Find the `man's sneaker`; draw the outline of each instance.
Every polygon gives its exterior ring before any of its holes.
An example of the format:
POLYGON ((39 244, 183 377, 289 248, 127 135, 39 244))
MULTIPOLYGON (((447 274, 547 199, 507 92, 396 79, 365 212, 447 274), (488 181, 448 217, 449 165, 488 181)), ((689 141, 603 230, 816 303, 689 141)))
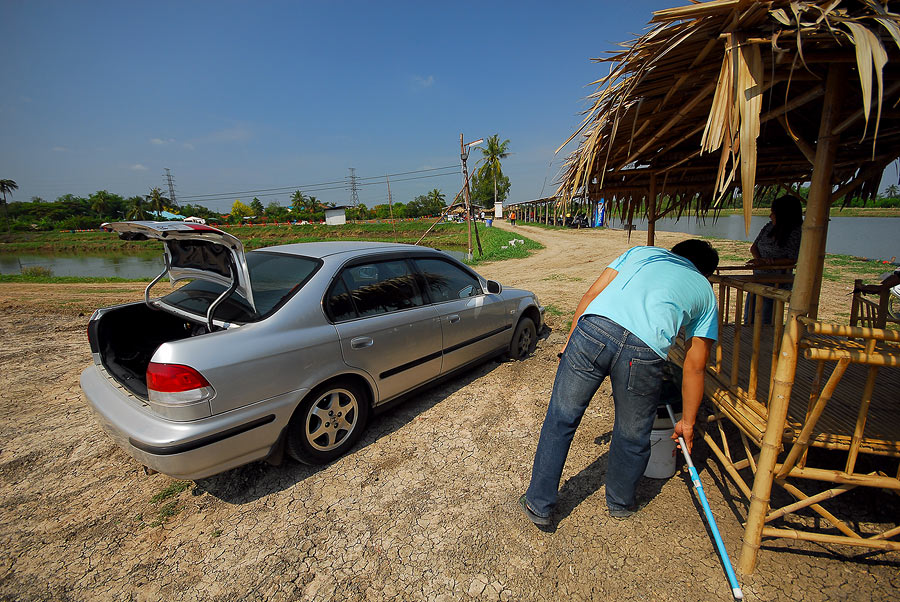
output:
POLYGON ((532 521, 535 525, 544 526, 550 525, 550 517, 542 517, 533 512, 528 505, 525 495, 522 495, 518 501, 520 507, 528 519, 532 521))
POLYGON ((636 511, 625 508, 608 508, 609 515, 614 518, 621 520, 626 519, 632 516, 636 511))

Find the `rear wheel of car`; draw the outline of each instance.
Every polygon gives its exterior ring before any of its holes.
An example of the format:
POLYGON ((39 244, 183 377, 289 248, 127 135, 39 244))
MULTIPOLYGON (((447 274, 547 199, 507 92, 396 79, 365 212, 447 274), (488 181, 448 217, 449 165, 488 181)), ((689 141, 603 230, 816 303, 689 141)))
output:
POLYGON ((309 464, 323 464, 331 461, 348 451, 360 437, 366 425, 369 414, 369 405, 368 398, 358 385, 347 381, 336 381, 316 389, 305 398, 296 411, 289 424, 286 440, 288 453, 296 460, 309 464))
POLYGON ((509 350, 507 354, 510 359, 517 360, 522 359, 533 352, 537 343, 537 336, 535 324, 531 318, 526 317, 522 317, 516 327, 511 341, 509 350))

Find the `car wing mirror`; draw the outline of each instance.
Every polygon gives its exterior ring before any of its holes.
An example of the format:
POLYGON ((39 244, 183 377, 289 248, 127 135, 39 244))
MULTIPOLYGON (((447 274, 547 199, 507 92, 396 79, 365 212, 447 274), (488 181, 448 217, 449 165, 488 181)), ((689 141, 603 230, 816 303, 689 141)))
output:
POLYGON ((493 280, 487 280, 487 290, 489 294, 500 294, 503 289, 502 285, 498 282, 493 280))

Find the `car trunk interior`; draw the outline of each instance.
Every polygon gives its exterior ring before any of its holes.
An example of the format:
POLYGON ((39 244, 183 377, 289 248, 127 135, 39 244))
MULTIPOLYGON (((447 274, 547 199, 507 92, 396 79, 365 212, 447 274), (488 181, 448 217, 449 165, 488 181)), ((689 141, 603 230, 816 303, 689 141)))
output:
POLYGON ((153 310, 143 303, 135 303, 113 309, 103 314, 99 319, 96 330, 98 347, 103 365, 117 381, 137 396, 147 399, 146 369, 155 351, 162 343, 186 338, 205 331, 203 327, 162 311, 153 310))

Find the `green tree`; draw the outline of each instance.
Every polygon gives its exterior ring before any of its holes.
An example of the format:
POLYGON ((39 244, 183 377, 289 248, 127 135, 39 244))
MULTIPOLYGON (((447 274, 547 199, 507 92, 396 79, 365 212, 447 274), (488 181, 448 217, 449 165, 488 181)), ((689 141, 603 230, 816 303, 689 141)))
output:
MULTIPOLYGON (((498 198, 498 186, 505 177, 502 172, 501 165, 501 159, 506 159, 509 155, 509 146, 510 142, 508 139, 501 142, 497 133, 487 139, 486 144, 486 148, 481 148, 485 164, 478 170, 483 172, 482 177, 483 179, 488 173, 493 183, 493 200, 495 205, 499 201, 502 203, 505 199, 508 188, 508 184, 504 193, 502 198, 498 198)), ((508 183, 508 177, 505 181, 508 183)))
POLYGON ((246 217, 253 215, 252 209, 247 205, 238 200, 233 203, 230 213, 232 223, 239 223, 246 217))
POLYGON ((900 193, 900 188, 896 185, 891 184, 887 187, 885 191, 885 195, 892 198, 897 197, 900 193))
POLYGON ((144 197, 137 195, 139 196, 134 196, 127 200, 127 206, 125 214, 126 219, 133 220, 144 220, 148 218, 147 209, 147 204, 144 197))
POLYGON ((91 208, 98 216, 102 218, 108 215, 113 208, 115 206, 120 203, 122 199, 117 195, 112 194, 105 190, 99 190, 89 197, 88 201, 89 201, 91 208))
POLYGON ((250 207, 253 212, 253 214, 259 218, 263 217, 265 212, 264 207, 262 203, 258 198, 254 197, 253 201, 251 202, 250 207))
POLYGON ((306 206, 308 202, 308 197, 299 190, 296 190, 292 195, 290 199, 292 213, 293 212, 299 220, 302 214, 306 210, 306 206))
POLYGON ((146 195, 145 196, 151 210, 155 212, 158 219, 161 219, 161 213, 169 206, 170 200, 164 197, 159 187, 155 187, 150 189, 150 194, 146 195))
POLYGON ((8 214, 7 201, 6 195, 18 189, 17 183, 11 179, 0 179, 0 194, 2 194, 2 202, 4 210, 4 215, 8 233, 10 231, 10 227, 8 214))
MULTIPOLYGON (((493 208, 494 196, 494 178, 492 173, 479 169, 472 176, 470 185, 471 193, 471 202, 476 205, 493 208)), ((502 174, 496 179, 497 200, 502 202, 506 200, 510 186, 509 178, 502 174)))
POLYGON ((287 208, 276 202, 270 202, 265 209, 265 216, 269 219, 279 222, 289 220, 289 212, 287 208))

